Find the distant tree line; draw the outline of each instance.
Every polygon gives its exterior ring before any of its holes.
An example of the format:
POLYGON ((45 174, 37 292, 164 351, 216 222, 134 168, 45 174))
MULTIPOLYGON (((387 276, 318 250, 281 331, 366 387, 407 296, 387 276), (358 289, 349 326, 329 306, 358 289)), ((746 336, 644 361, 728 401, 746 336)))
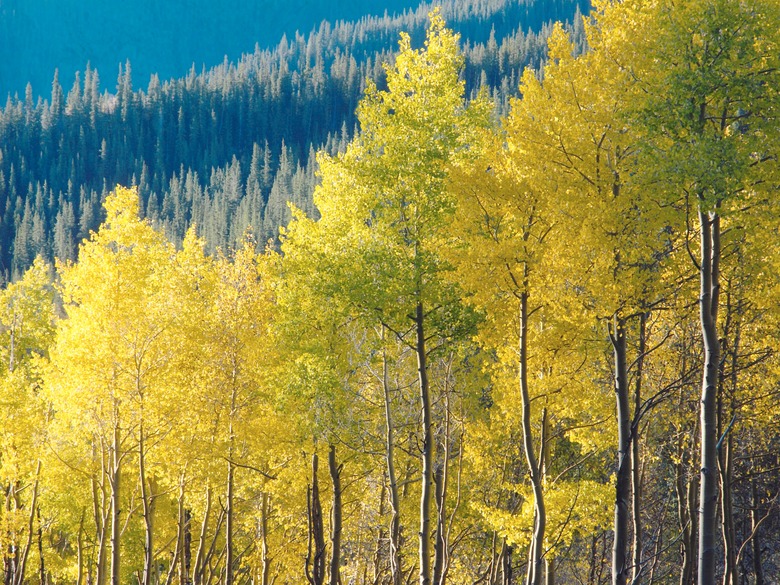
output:
MULTIPOLYGON (((250 225, 259 243, 275 237, 279 226, 289 220, 288 201, 313 214, 312 193, 316 178, 313 151, 322 148, 332 153, 342 149, 354 133, 356 108, 368 78, 383 86, 383 63, 392 60, 399 31, 406 30, 417 40, 423 37, 428 4, 416 10, 402 15, 366 18, 358 22, 323 23, 309 34, 282 39, 276 48, 244 55, 238 63, 227 62, 199 73, 193 68, 185 78, 163 81, 153 75, 146 89, 134 88, 130 62, 120 67, 113 93, 101 85, 100 74, 88 66, 67 91, 55 71, 50 98, 35 97, 29 84, 24 98, 10 97, 0 112, 0 276, 6 280, 17 278, 37 256, 74 260, 78 244, 101 222, 101 203, 117 183, 137 185, 142 201, 142 213, 161 225, 170 239, 179 243, 190 225, 196 224, 212 250, 234 245, 250 225)), ((546 2, 497 0, 490 2, 448 2, 442 12, 462 38, 466 60, 463 72, 469 96, 486 87, 497 106, 497 115, 505 111, 525 66, 539 67, 544 57, 546 40, 554 20, 572 21, 575 43, 585 43, 577 0, 546 2)))

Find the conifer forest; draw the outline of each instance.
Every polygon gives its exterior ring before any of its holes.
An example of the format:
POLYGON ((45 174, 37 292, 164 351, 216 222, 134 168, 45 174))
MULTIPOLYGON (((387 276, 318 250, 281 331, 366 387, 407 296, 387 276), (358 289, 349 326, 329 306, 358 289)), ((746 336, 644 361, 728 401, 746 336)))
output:
POLYGON ((310 32, 185 76, 136 86, 130 61, 121 65, 115 85, 90 66, 70 80, 55 72, 50 95, 9 95, 0 115, 0 545, 3 585, 768 585, 780 582, 780 8, 777 0, 450 0, 397 14, 320 24, 310 32))

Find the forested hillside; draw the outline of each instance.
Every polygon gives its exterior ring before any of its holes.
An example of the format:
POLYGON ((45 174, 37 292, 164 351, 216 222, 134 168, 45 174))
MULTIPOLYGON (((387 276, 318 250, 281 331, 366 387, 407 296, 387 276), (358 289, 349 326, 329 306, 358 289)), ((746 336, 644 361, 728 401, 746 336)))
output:
MULTIPOLYGON (((287 200, 314 214, 311 197, 315 181, 314 151, 323 148, 332 153, 343 147, 355 131, 355 110, 368 78, 382 83, 382 64, 393 60, 399 31, 406 30, 419 42, 423 35, 428 5, 413 12, 334 25, 324 23, 310 34, 283 41, 272 50, 259 50, 206 71, 191 71, 184 79, 162 80, 154 76, 146 87, 136 88, 130 62, 115 80, 88 69, 74 79, 54 79, 49 99, 36 99, 30 86, 24 99, 9 99, 0 116, 0 272, 7 278, 17 277, 39 254, 47 258, 74 259, 77 243, 100 223, 102 201, 115 184, 138 185, 143 201, 142 213, 159 223, 173 240, 180 243, 188 226, 197 223, 211 250, 235 244, 250 224, 261 243, 272 237, 289 218, 287 200)), ((498 0, 491 2, 451 2, 442 9, 454 29, 462 31, 466 61, 464 73, 470 95, 484 86, 494 95, 498 111, 504 111, 525 66, 539 67, 545 51, 545 40, 554 19, 574 23, 582 39, 578 0, 539 2, 498 0)))
MULTIPOLYGON (((0 543, 5 585, 520 585, 770 585, 780 577, 780 202, 780 5, 774 0, 626 0, 598 3, 581 27, 550 26, 540 64, 519 74, 517 98, 499 89, 475 93, 483 76, 515 71, 499 48, 539 37, 525 34, 475 46, 448 29, 443 9, 398 21, 423 34, 404 33, 385 70, 365 56, 369 78, 359 99, 322 89, 320 107, 356 108, 344 132, 328 127, 295 96, 320 66, 304 57, 309 41, 246 57, 243 62, 135 93, 123 73, 117 95, 78 91, 29 108, 12 104, 3 112, 17 145, 45 144, 51 135, 72 158, 41 150, 64 168, 4 152, 6 190, 20 188, 7 175, 51 171, 26 197, 16 192, 35 233, 46 234, 47 212, 56 211, 56 241, 25 268, 0 291, 0 543), (268 247, 242 228, 263 211, 265 238, 284 220, 274 200, 297 192, 286 226, 268 247), (121 152, 140 162, 134 186, 101 186, 121 176, 121 152), (49 186, 61 173, 101 184, 100 190, 73 182, 60 201, 49 186), (278 153, 245 133, 256 126, 286 146, 278 153), (210 169, 207 182, 178 159, 185 156, 210 169), (325 147, 313 155, 303 133, 315 129, 325 147), (227 145, 251 145, 246 165, 227 145), (83 143, 103 135, 95 158, 83 143), (257 87, 272 93, 268 101, 251 101, 257 87), (77 229, 97 228, 74 248, 77 229), (498 54, 497 69, 476 67, 498 54), (277 122, 272 110, 298 116, 277 122), (165 115, 177 120, 169 137, 165 115), (320 176, 311 190, 314 160, 320 176)), ((326 87, 335 88, 341 48, 314 50, 313 55, 330 55, 326 87)))
POLYGON ((4 64, 0 71, 0 96, 3 102, 7 94, 23 96, 26 84, 30 83, 35 95, 48 94, 54 69, 58 69, 65 85, 69 87, 75 72, 83 70, 88 62, 112 82, 119 64, 131 60, 138 87, 146 87, 151 74, 156 72, 162 80, 184 76, 194 63, 199 72, 203 63, 208 67, 221 63, 225 55, 233 62, 257 44, 262 48, 275 46, 284 35, 292 39, 296 31, 309 32, 322 22, 357 21, 368 15, 398 14, 417 7, 419 0, 337 0, 330 2, 311 0, 252 0, 228 4, 211 0, 125 0, 121 2, 105 2, 101 0, 3 0, 0 4, 0 59, 4 64))

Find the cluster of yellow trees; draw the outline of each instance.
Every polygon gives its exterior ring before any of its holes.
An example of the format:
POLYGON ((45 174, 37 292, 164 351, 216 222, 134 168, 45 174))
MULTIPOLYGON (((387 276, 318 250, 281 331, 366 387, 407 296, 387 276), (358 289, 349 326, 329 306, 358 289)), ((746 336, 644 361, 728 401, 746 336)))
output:
POLYGON ((212 258, 192 231, 179 250, 140 215, 137 192, 119 187, 105 202, 106 221, 80 248, 78 261, 52 269, 39 262, 0 296, 3 339, 0 396, 0 480, 3 490, 0 530, 5 585, 72 583, 83 585, 383 584, 642 583, 764 583, 778 567, 778 492, 780 288, 778 153, 780 142, 780 9, 773 0, 628 0, 597 3, 587 23, 589 51, 577 56, 562 28, 555 29, 542 73, 527 72, 508 116, 496 124, 486 98, 465 102, 457 40, 434 10, 424 48, 413 49, 404 35, 385 90, 370 85, 359 107, 360 133, 339 157, 319 156, 318 220, 295 213, 278 250, 260 252, 249 237, 242 248, 212 258))

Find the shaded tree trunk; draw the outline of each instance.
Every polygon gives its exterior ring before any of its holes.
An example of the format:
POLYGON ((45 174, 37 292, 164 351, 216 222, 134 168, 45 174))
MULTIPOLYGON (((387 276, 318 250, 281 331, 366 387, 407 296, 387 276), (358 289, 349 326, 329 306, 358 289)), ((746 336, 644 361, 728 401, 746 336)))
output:
POLYGON ((632 436, 631 449, 631 481, 632 503, 631 515, 633 523, 633 532, 632 583, 638 583, 642 567, 642 542, 643 534, 641 516, 641 508, 642 488, 640 448, 639 439, 639 428, 640 424, 639 415, 642 403, 642 386, 645 354, 646 350, 647 322, 648 314, 643 312, 640 316, 639 329, 639 343, 636 367, 636 377, 634 391, 634 400, 633 417, 631 429, 632 436))
POLYGON ((501 585, 513 585, 514 581, 513 576, 512 558, 513 552, 513 547, 509 545, 504 540, 504 553, 502 557, 501 572, 501 585))
POLYGON ((733 479, 733 445, 731 428, 736 418, 734 399, 737 390, 740 338, 740 328, 739 309, 734 309, 729 293, 726 304, 726 323, 724 329, 724 337, 728 338, 732 323, 734 327, 733 341, 720 363, 717 405, 718 419, 718 435, 725 438, 717 442, 721 512, 720 516, 724 550, 724 564, 723 585, 738 585, 737 551, 732 489, 733 479), (725 373, 726 358, 731 366, 729 385, 731 392, 731 399, 728 412, 723 412, 726 408, 726 386, 725 373))
POLYGON ((695 505, 692 496, 695 489, 695 480, 686 481, 684 465, 680 462, 675 464, 676 476, 676 492, 678 507, 678 524, 681 532, 680 545, 680 585, 692 585, 694 581, 694 556, 696 537, 695 528, 695 517, 692 513, 693 509, 691 505, 695 505))
POLYGON ((37 463, 35 480, 33 486, 33 491, 31 499, 27 530, 27 540, 20 553, 14 563, 14 571, 12 575, 13 585, 22 585, 25 579, 26 565, 32 543, 34 531, 34 521, 36 512, 38 509, 38 499, 39 481, 41 466, 40 459, 37 463))
POLYGON ((41 520, 40 507, 38 505, 37 510, 38 528, 37 535, 37 539, 39 558, 39 579, 40 585, 46 585, 47 581, 46 574, 47 576, 43 546, 43 528, 41 520))
POLYGON ((270 565, 271 560, 269 555, 267 538, 268 528, 269 502, 269 497, 267 493, 263 491, 261 505, 261 521, 260 525, 261 535, 261 585, 269 585, 270 565))
MULTIPOLYGON (((100 462, 101 470, 100 475, 102 482, 98 483, 93 475, 91 482, 93 501, 93 510, 96 529, 96 538, 98 549, 96 563, 95 585, 105 585, 106 579, 106 558, 108 546, 108 522, 111 512, 110 501, 106 493, 105 482, 109 475, 106 468, 107 464, 105 450, 101 446, 100 462)), ((98 455, 93 441, 93 458, 98 455)))
POLYGON ((732 438, 728 436, 719 452, 719 469, 721 489, 721 528, 724 550, 724 564, 723 585, 738 585, 738 576, 736 562, 735 532, 731 484, 733 477, 732 450, 732 438))
POLYGON ((437 465, 433 475, 434 485, 434 498, 437 510, 437 520, 434 535, 434 557, 432 581, 433 585, 438 585, 441 581, 442 577, 444 557, 444 524, 443 509, 446 493, 445 478, 446 474, 444 465, 437 465))
POLYGON ((120 536, 121 528, 120 515, 121 511, 120 506, 120 497, 121 463, 122 459, 121 450, 121 439, 118 414, 118 410, 115 414, 116 420, 114 425, 113 442, 111 454, 111 463, 109 483, 111 490, 111 547, 112 551, 111 560, 111 585, 120 585, 120 536))
POLYGON ((153 553, 153 506, 154 494, 150 494, 146 478, 145 457, 145 446, 144 427, 142 422, 139 432, 139 477, 141 492, 144 526, 144 557, 142 585, 152 585, 154 565, 153 553))
POLYGON ((191 528, 192 514, 190 508, 184 507, 184 482, 182 477, 182 482, 180 486, 180 498, 182 501, 182 517, 183 521, 182 532, 182 548, 180 574, 180 585, 190 585, 192 582, 192 533, 191 528))
MULTIPOLYGON (((544 408, 542 418, 542 432, 540 440, 541 444, 539 465, 540 465, 542 480, 546 490, 547 485, 548 474, 550 459, 550 423, 547 408, 544 408)), ((544 555, 545 569, 545 574, 544 581, 545 585, 555 585, 555 559, 550 550, 544 555)))
POLYGON ((77 538, 77 578, 76 585, 82 585, 83 581, 84 563, 83 536, 84 522, 84 510, 82 509, 77 538))
POLYGON ((206 501, 203 519, 201 526, 195 560, 193 574, 193 579, 194 585, 202 585, 203 581, 204 567, 204 558, 206 554, 206 537, 208 525, 208 520, 211 508, 211 490, 209 486, 206 489, 206 501))
POLYGON ((333 489, 332 515, 331 528, 331 550, 330 573, 330 585, 339 585, 340 581, 340 565, 342 522, 342 491, 340 474, 341 472, 341 466, 337 464, 336 457, 336 450, 335 445, 330 445, 329 456, 329 468, 333 489))
POLYGON ((235 558, 233 537, 234 531, 234 479, 235 469, 230 457, 228 463, 227 483, 225 525, 226 523, 225 548, 225 585, 233 585, 234 577, 234 564, 235 558))
POLYGON ((417 358, 420 399, 422 414, 422 432, 423 440, 421 457, 422 461, 422 480, 420 506, 419 563, 419 585, 431 585, 430 524, 431 492, 433 474, 432 465, 433 461, 432 454, 433 449, 431 403, 426 360, 427 360, 425 344, 424 315, 422 302, 417 302, 415 316, 416 343, 415 347, 417 358))
POLYGON ((614 356, 614 387, 616 399, 616 408, 618 435, 618 450, 616 482, 616 495, 614 513, 614 535, 612 555, 612 585, 625 585, 629 574, 629 565, 627 551, 629 539, 628 531, 629 523, 629 508, 631 497, 631 445, 632 441, 629 406, 629 394, 626 356, 627 352, 626 337, 626 323, 624 319, 616 317, 610 335, 614 356))
POLYGON ((750 514, 752 538, 753 570, 755 577, 755 585, 764 585, 765 583, 762 561, 762 553, 758 530, 760 522, 758 508, 760 503, 757 492, 755 480, 751 480, 751 509, 750 514))
MULTIPOLYGON (((376 545, 374 550, 372 584, 377 585, 383 580, 382 558, 382 544, 386 537, 385 530, 380 526, 377 531, 376 545)), ((379 518, 383 517, 385 513, 385 506, 387 495, 386 474, 385 474, 381 485, 379 503, 379 511, 378 509, 379 518)), ((391 584, 393 577, 391 573, 391 584)))
POLYGON ((435 533, 433 585, 444 585, 446 581, 446 560, 448 555, 447 528, 447 518, 446 503, 448 488, 450 448, 450 417, 449 392, 446 386, 448 382, 445 378, 445 424, 443 442, 443 458, 434 475, 435 487, 435 497, 437 513, 437 521, 435 533))
POLYGON ((312 585, 323 585, 325 581, 325 549, 324 530, 321 505, 318 482, 318 457, 315 452, 312 456, 312 483, 307 495, 308 505, 308 522, 309 526, 308 549, 305 568, 307 578, 312 585))
MULTIPOLYGON (((385 421, 386 425, 385 452, 390 503, 392 516, 390 524, 389 541, 390 551, 389 551, 392 585, 401 585, 403 576, 400 553, 400 506, 394 459, 394 428, 391 411, 391 401, 388 374, 388 368, 386 351, 383 347, 382 364, 382 381, 385 406, 385 421)), ((381 333, 383 341, 385 336, 384 325, 381 333)))
POLYGON ((704 365, 700 409, 700 473, 698 563, 698 585, 715 585, 717 504, 718 498, 717 425, 716 396, 718 383, 720 352, 717 330, 719 291, 720 233, 720 218, 716 212, 707 213, 701 209, 698 211, 701 242, 700 275, 700 318, 704 351, 704 365))
MULTIPOLYGON (((526 581, 527 585, 541 585, 543 574, 543 552, 546 524, 546 514, 541 474, 533 444, 531 424, 531 402, 528 387, 527 345, 528 325, 528 291, 524 289, 520 294, 520 335, 519 382, 521 397, 523 445, 524 452, 527 463, 534 496, 534 528, 529 549, 527 576, 526 581)), ((525 267, 524 284, 527 289, 527 267, 525 267)))

